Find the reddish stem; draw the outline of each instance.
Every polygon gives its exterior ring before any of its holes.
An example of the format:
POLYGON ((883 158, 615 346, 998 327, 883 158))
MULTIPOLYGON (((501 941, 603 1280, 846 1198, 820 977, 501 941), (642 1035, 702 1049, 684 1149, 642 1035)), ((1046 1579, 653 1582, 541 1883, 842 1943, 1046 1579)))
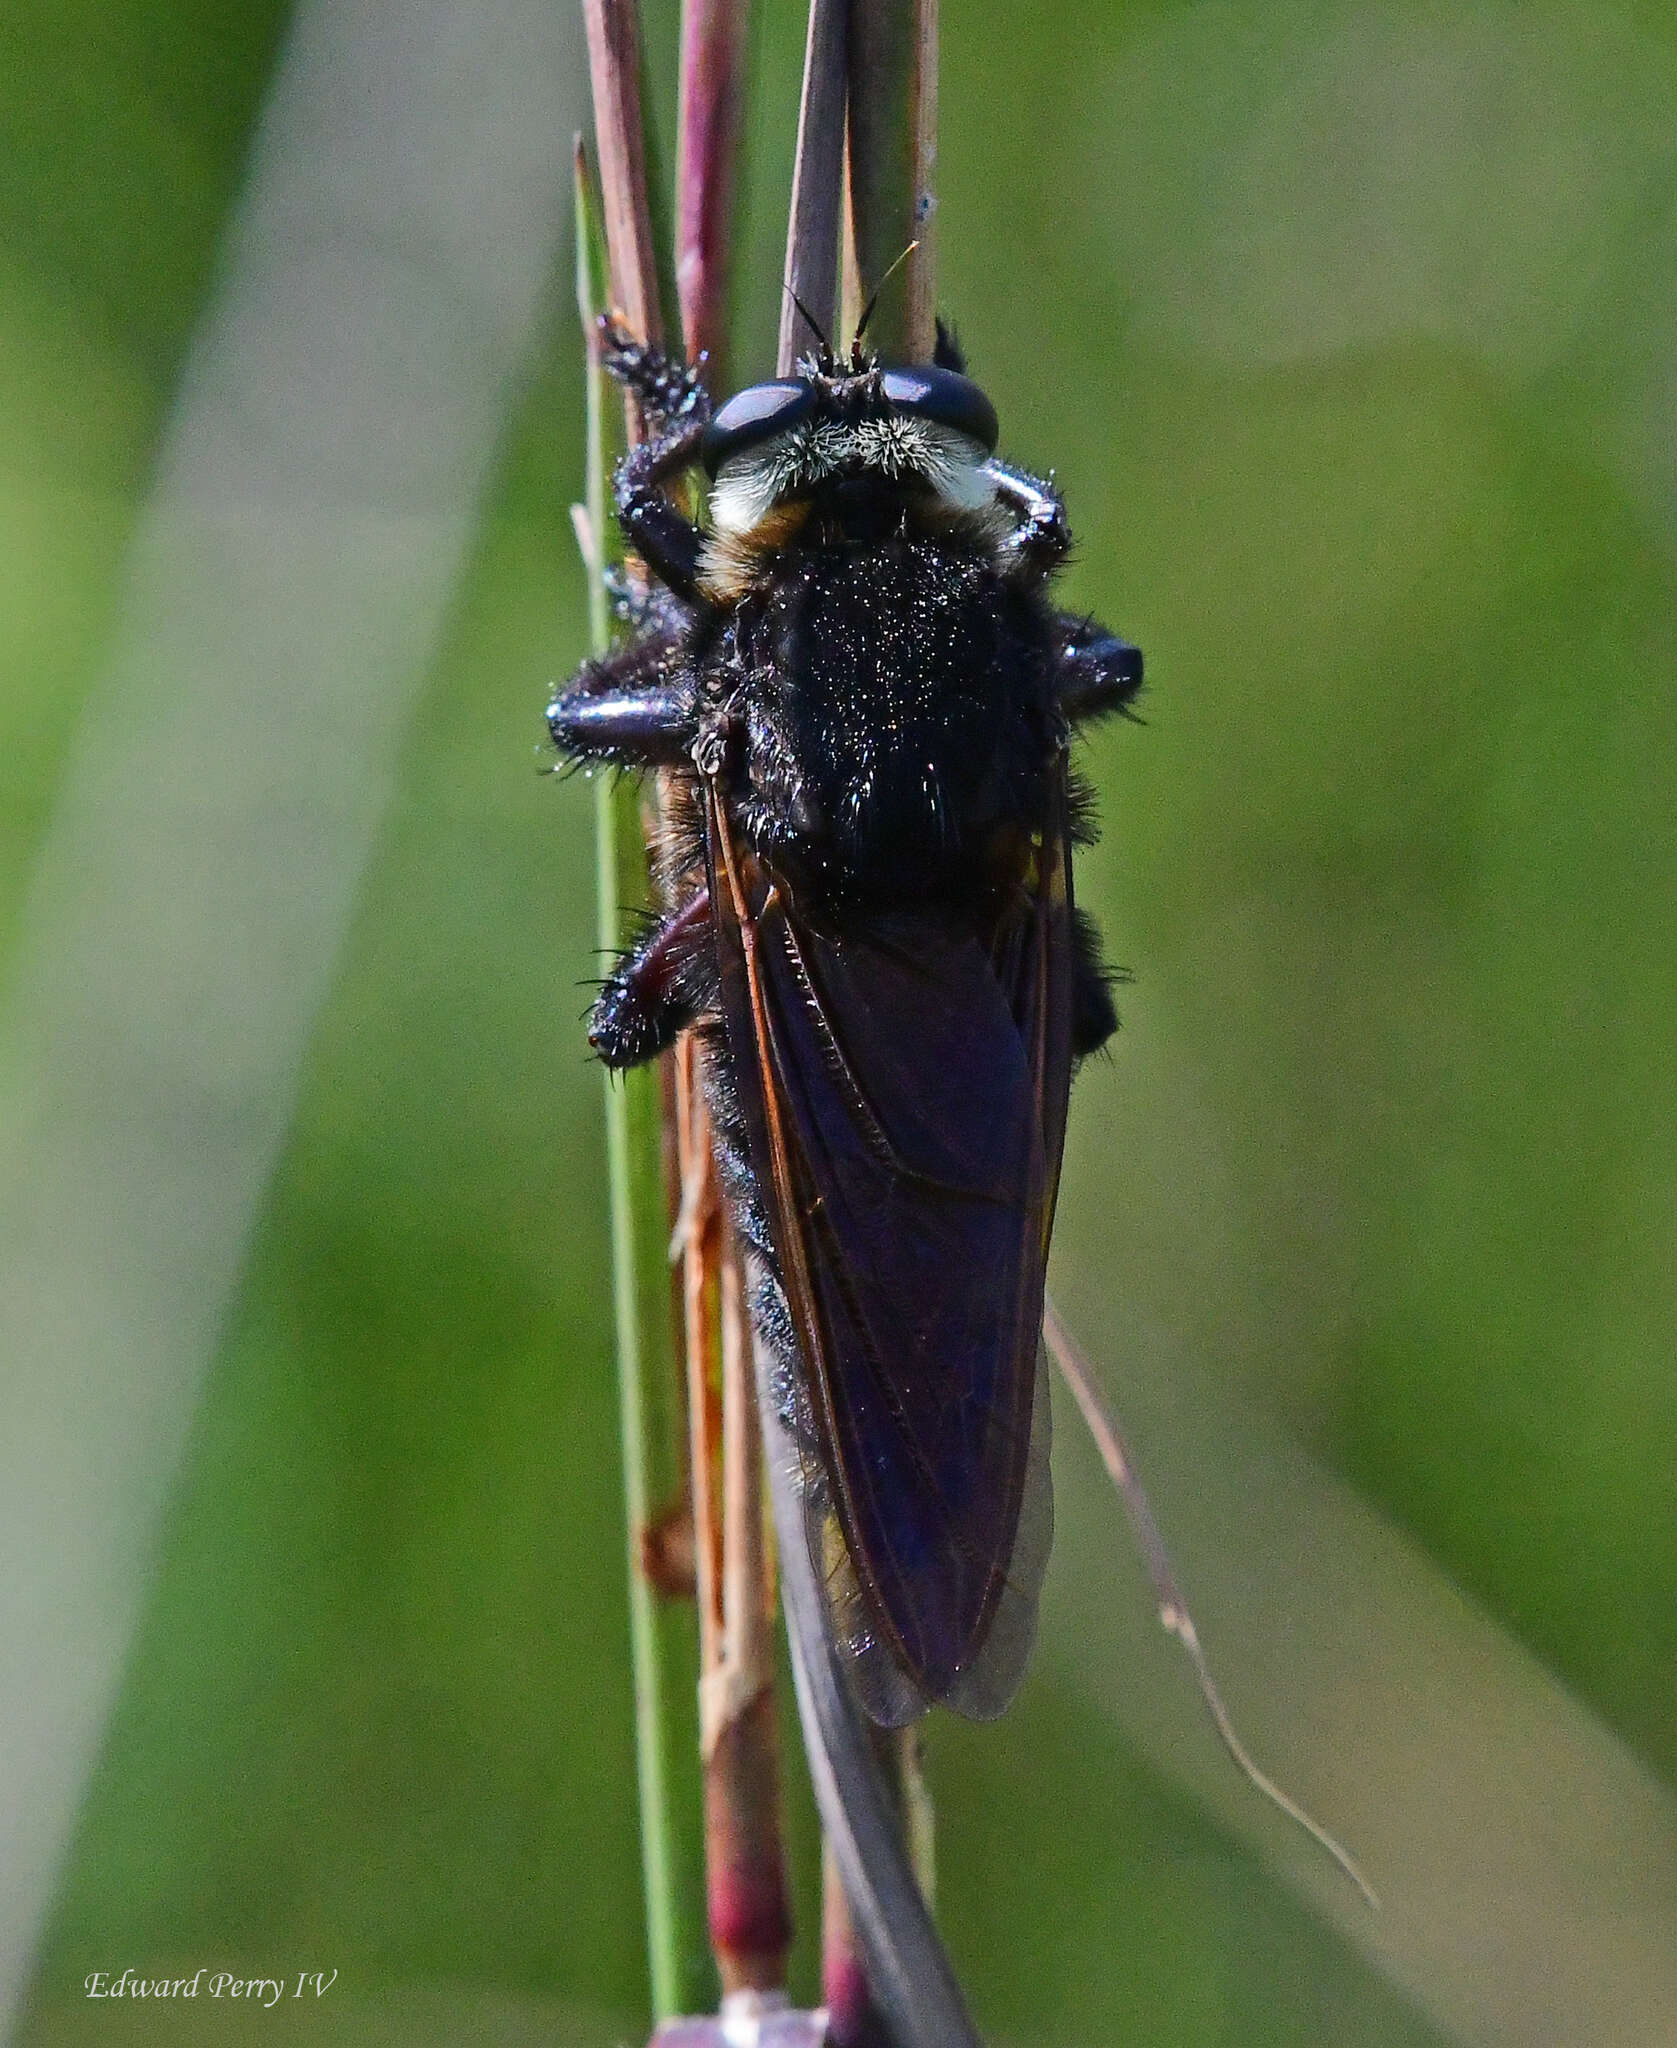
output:
POLYGON ((682 24, 676 227, 676 282, 688 360, 709 357, 709 385, 719 394, 726 389, 727 306, 731 233, 742 105, 747 13, 746 0, 686 0, 682 24))

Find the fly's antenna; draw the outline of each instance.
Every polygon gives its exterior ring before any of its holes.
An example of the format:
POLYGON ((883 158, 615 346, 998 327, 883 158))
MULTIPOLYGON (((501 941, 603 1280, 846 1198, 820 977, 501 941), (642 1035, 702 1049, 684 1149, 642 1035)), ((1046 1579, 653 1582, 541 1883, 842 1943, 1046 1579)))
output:
POLYGON ((802 299, 790 284, 783 284, 783 290, 819 342, 821 354, 821 368, 830 369, 834 360, 828 336, 802 299))
POLYGON ((910 242, 884 273, 867 301, 854 333, 851 346, 852 361, 859 365, 862 341, 885 287, 920 246, 919 240, 910 242))
POLYGON ((1191 1615, 1176 1584, 1173 1566, 1122 1432, 1098 1384, 1094 1369, 1071 1335, 1052 1302, 1044 1300, 1043 1338, 1079 1407, 1119 1496, 1150 1580, 1161 1625, 1181 1642, 1193 1666, 1201 1694, 1225 1749, 1248 1782, 1317 1843, 1358 1890, 1371 1910, 1380 1910, 1378 1897, 1347 1850, 1255 1762, 1239 1737, 1213 1679, 1191 1615))

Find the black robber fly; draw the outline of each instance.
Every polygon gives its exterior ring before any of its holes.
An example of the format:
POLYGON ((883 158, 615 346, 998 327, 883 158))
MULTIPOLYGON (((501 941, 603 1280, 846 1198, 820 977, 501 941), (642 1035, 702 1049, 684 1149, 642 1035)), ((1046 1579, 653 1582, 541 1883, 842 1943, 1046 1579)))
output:
POLYGON ((1046 1389, 1039 1364, 1044 1285, 1073 1066, 1108 1038, 1116 1022, 1093 927, 1073 906, 1072 857, 1089 815, 1067 761, 1072 727, 1128 705, 1142 683, 1139 650, 1050 602, 1049 587, 1071 544, 1064 506, 1051 486, 996 458, 997 416, 943 330, 932 366, 885 368, 855 344, 842 364, 825 347, 792 377, 749 387, 715 413, 698 375, 604 324, 605 361, 641 399, 657 431, 617 471, 616 512, 657 587, 627 601, 638 637, 586 667, 547 711, 553 741, 570 759, 668 771, 660 882, 671 910, 623 954, 593 1007, 590 1042, 614 1069, 652 1057, 689 1027, 699 1032, 724 1189, 751 1260, 758 1351, 801 1457, 806 1527, 834 1629, 870 1715, 894 1726, 936 1701, 978 1718, 1002 1711, 1026 1663, 1051 1530, 1046 1389), (705 525, 684 518, 664 487, 694 466, 710 480, 705 525))

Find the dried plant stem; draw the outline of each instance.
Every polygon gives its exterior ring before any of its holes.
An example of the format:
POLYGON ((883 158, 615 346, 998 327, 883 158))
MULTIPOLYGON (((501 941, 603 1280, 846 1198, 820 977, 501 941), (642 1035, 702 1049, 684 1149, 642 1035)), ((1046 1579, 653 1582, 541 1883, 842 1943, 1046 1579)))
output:
POLYGON ((1192 1618, 1176 1582, 1173 1566, 1127 1445, 1091 1365, 1051 1302, 1045 1304, 1044 1339, 1081 1411, 1124 1508, 1150 1580, 1161 1626, 1181 1642, 1193 1667, 1202 1696, 1220 1738, 1234 1763, 1255 1789, 1320 1845, 1374 1911, 1380 1901, 1352 1857, 1340 1843, 1257 1765, 1239 1736, 1213 1679, 1192 1618))
POLYGON ((786 256, 777 363, 780 376, 791 374, 799 357, 833 336, 840 235, 840 174, 844 151, 848 10, 844 0, 811 0, 786 256))
MULTIPOLYGON (((713 1337, 717 1325, 722 1222, 708 1119, 695 1070, 696 1046, 684 1035, 675 1049, 674 1101, 682 1198, 670 1251, 681 1266, 699 1651, 700 1683, 721 1659, 723 1532, 718 1503, 721 1475, 723 1422, 713 1337)), ((706 1741, 702 1712, 699 1739, 706 1741)))
POLYGON ((782 1839, 778 1737, 774 1700, 774 1581, 766 1528, 762 1438, 757 1418, 751 1334, 741 1270, 731 1242, 725 1251, 721 1275, 723 1472, 721 1622, 714 1661, 707 1664, 701 1683, 701 1727, 707 1843, 708 1923, 725 1993, 781 1993, 792 1931, 782 1839))
MULTIPOLYGON (((700 1740, 703 1763, 708 1925, 724 1994, 781 1992, 792 1931, 781 1830, 778 1738, 773 1695, 773 1587, 764 1520, 763 1470, 743 1287, 720 1205, 695 1051, 690 1037, 677 1051, 677 1113, 682 1142, 686 1325, 701 1612, 700 1740)), ((713 390, 724 351, 733 188, 741 107, 746 15, 744 0, 687 0, 683 10, 676 210, 676 271, 685 349, 690 362, 708 355, 713 390)))
MULTIPOLYGON (((694 1627, 679 1587, 692 1546, 682 1389, 674 1355, 669 1273, 664 1084, 657 1069, 642 1069, 607 1087, 607 1107, 620 1400, 630 1559, 630 1610, 647 1936, 654 2013, 659 2019, 708 2003, 710 1975, 702 1922, 703 1819, 692 1761, 696 1736, 694 1627)), ((597 359, 595 326, 608 301, 644 335, 657 331, 658 292, 648 209, 638 89, 638 30, 633 7, 616 0, 585 0, 602 178, 597 211, 578 151, 578 301, 590 347, 587 547, 596 651, 604 651, 609 624, 603 577, 614 539, 605 512, 607 466, 614 437, 606 430, 608 395, 597 359)), ((646 822, 633 784, 602 777, 597 797, 600 942, 609 949, 621 941, 625 913, 647 897, 646 822)), ((644 425, 631 407, 625 429, 636 436, 644 425)))
MULTIPOLYGON (((641 50, 638 11, 632 0, 583 0, 588 43, 612 304, 632 333, 647 341, 661 340, 662 328, 655 245, 652 230, 640 85, 641 50)), ((637 408, 631 422, 631 435, 639 431, 637 408)))
POLYGON ((937 141, 938 0, 851 0, 849 25, 848 160, 850 227, 862 298, 881 291, 870 325, 869 341, 889 360, 928 361, 935 338, 936 295, 935 174, 937 141), (892 269, 913 248, 899 272, 892 269))

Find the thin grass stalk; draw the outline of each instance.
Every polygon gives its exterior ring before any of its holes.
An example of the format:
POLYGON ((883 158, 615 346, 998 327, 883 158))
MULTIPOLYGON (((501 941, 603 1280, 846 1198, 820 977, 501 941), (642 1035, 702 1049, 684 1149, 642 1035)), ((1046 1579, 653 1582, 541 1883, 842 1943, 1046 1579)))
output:
MULTIPOLYGON (((696 1676, 692 1621, 679 1591, 692 1588, 685 1415, 674 1353, 669 1271, 664 1086, 657 1070, 640 1070, 606 1086, 621 1425, 628 1527, 630 1616, 647 1942, 653 2011, 659 2020, 708 2003, 712 1978, 701 1916, 703 1821, 693 1760, 697 1737, 696 1676)), ((639 138, 638 38, 632 9, 605 0, 586 0, 602 172, 600 204, 596 206, 579 144, 577 186, 578 296, 590 353, 586 529, 594 651, 609 644, 610 616, 604 580, 616 528, 606 514, 606 479, 614 447, 609 390, 597 358, 596 322, 609 303, 647 332, 657 326, 658 302, 639 138)), ((600 944, 610 949, 621 942, 625 912, 647 900, 646 821, 633 783, 603 776, 596 797, 600 944)), ((642 425, 631 412, 624 429, 634 435, 642 425)))
POLYGON ((1192 1616, 1179 1589, 1171 1559, 1117 1418, 1103 1393, 1093 1365, 1076 1342, 1050 1299, 1044 1303, 1044 1340, 1076 1402, 1119 1497, 1152 1587, 1158 1621, 1185 1649, 1210 1718, 1231 1760, 1254 1788, 1325 1851, 1373 1912, 1380 1910, 1379 1898, 1346 1848, 1255 1762, 1235 1727, 1214 1680, 1192 1616))
POLYGON ((929 361, 935 341, 938 0, 849 0, 847 152, 849 226, 863 304, 874 291, 880 293, 870 323, 869 342, 887 361, 929 361))
POLYGON ((811 0, 790 212, 777 362, 778 375, 792 375, 799 358, 833 337, 840 238, 839 190, 844 147, 848 0, 811 0))

